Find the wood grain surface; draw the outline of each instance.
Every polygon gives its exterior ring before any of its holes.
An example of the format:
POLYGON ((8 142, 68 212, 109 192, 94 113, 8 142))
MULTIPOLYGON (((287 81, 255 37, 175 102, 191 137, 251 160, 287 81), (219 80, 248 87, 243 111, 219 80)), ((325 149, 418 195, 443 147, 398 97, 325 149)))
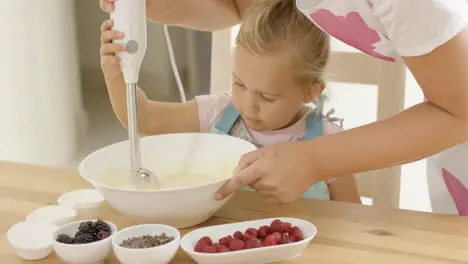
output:
MULTIPOLYGON (((318 229, 318 235, 311 243, 302 256, 286 263, 305 264, 313 263, 324 264, 348 263, 352 264, 375 263, 394 263, 429 264, 452 263, 468 263, 468 218, 393 209, 382 209, 368 206, 326 201, 302 200, 286 205, 275 205, 269 204, 254 193, 240 192, 211 219, 200 226, 206 226, 224 223, 283 216, 302 218, 315 224, 318 229)), ((5 235, 9 227, 25 218, 31 211, 45 205, 56 204, 56 199, 63 193, 76 189, 91 187, 74 171, 65 169, 5 162, 0 162, 0 234, 0 263, 11 264, 30 263, 19 258, 8 242, 5 235)), ((100 213, 101 217, 116 223, 119 229, 135 224, 129 219, 106 206, 100 213)), ((173 263, 187 264, 195 263, 180 249, 173 263)), ((46 259, 33 262, 48 264, 63 263, 53 254, 46 259)), ((106 263, 119 263, 112 256, 106 263)), ((185 234, 189 230, 180 230, 185 234)))

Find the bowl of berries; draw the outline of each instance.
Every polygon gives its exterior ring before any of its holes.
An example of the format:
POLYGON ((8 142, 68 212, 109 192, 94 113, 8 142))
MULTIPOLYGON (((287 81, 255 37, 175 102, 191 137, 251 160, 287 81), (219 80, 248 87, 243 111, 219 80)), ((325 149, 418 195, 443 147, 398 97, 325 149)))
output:
POLYGON ((244 263, 255 264, 259 264, 280 262, 293 259, 300 256, 304 250, 315 236, 317 232, 316 226, 305 220, 294 218, 270 218, 236 223, 219 225, 197 229, 186 234, 181 240, 181 248, 195 261, 200 264, 213 264, 217 263, 230 264, 240 264, 244 263))
POLYGON ((113 234, 117 232, 117 228, 113 223, 99 219, 97 220, 87 220, 70 223, 62 226, 56 230, 53 236, 54 241, 53 245, 55 252, 60 259, 66 263, 78 263, 82 264, 93 263, 101 263, 108 257, 112 250, 112 245, 111 241, 113 234))

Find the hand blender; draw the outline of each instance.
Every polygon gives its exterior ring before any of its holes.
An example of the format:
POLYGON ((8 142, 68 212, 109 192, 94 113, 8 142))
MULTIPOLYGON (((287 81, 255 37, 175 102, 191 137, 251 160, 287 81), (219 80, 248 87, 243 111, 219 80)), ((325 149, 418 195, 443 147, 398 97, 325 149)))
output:
POLYGON ((113 29, 124 33, 124 38, 114 42, 127 45, 127 52, 123 52, 116 54, 121 60, 121 66, 126 85, 128 118, 128 131, 130 146, 131 167, 133 172, 132 179, 136 185, 157 184, 157 179, 152 173, 141 166, 140 136, 138 131, 137 94, 137 85, 139 78, 139 73, 147 47, 146 8, 146 0, 116 0, 114 12, 110 14, 114 22, 113 29))

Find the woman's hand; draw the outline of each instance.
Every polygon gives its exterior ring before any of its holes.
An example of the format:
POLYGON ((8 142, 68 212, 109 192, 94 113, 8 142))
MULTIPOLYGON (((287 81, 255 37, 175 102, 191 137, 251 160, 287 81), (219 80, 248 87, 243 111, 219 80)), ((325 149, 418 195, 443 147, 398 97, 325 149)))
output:
POLYGON ((239 189, 244 186, 248 186, 254 189, 261 195, 265 197, 271 202, 284 203, 292 202, 297 199, 312 185, 321 180, 314 174, 313 167, 313 157, 307 156, 305 148, 309 147, 303 142, 292 142, 271 146, 267 146, 247 154, 243 156, 233 177, 219 189, 216 195, 216 199, 220 200, 225 198, 239 189))
POLYGON ((112 12, 114 8, 114 4, 115 0, 100 0, 100 6, 103 11, 107 13, 108 13, 112 12))

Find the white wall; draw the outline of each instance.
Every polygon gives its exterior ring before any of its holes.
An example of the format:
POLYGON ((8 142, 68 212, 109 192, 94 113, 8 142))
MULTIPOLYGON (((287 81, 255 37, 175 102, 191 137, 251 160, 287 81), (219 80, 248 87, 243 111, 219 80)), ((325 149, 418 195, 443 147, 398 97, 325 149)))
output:
MULTIPOLYGON (((37 1, 25 0, 0 0, 0 33, 3 37, 0 43, 0 147, 0 159, 48 165, 66 165, 76 153, 86 129, 86 115, 82 99, 92 97, 94 92, 106 92, 100 66, 99 50, 100 46, 100 25, 109 16, 100 10, 97 0, 90 1, 76 0, 41 0, 37 1)), ((146 90, 149 96, 163 101, 180 100, 170 66, 162 26, 151 24, 148 27, 148 48, 142 68, 140 85, 146 90)), ((187 75, 188 55, 186 30, 175 28, 170 30, 179 69, 183 78, 187 75)), ((205 72, 209 72, 209 58, 207 68, 205 72)), ((198 76, 190 76, 194 79, 198 76)), ((192 54, 190 58, 196 57, 192 54)))
POLYGON ((42 0, 38 1, 22 0, 9 1, 0 0, 0 34, 2 38, 0 44, 0 159, 51 165, 60 165, 66 163, 76 150, 77 124, 81 110, 79 75, 77 60, 77 49, 74 23, 73 0, 42 0))

